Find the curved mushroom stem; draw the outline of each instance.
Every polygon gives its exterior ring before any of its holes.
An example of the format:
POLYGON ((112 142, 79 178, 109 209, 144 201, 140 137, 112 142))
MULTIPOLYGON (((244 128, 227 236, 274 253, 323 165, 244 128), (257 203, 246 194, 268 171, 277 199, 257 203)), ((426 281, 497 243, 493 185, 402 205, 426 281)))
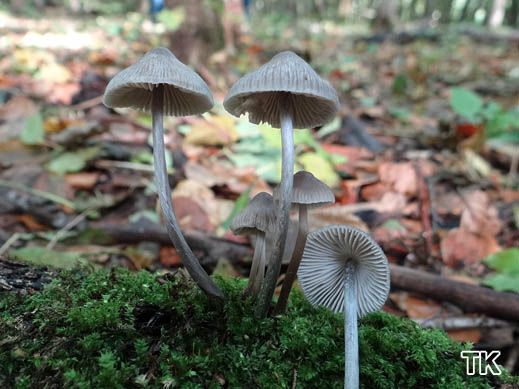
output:
POLYGON ((223 294, 214 283, 202 267, 188 245, 177 222, 172 203, 171 195, 165 159, 165 149, 163 137, 163 112, 164 90, 163 85, 159 85, 153 90, 152 99, 153 143, 153 151, 155 168, 154 171, 156 184, 160 202, 166 221, 166 225, 169 236, 179 254, 186 269, 198 286, 205 291, 208 295, 219 298, 223 298, 223 294))
POLYGON ((285 277, 277 304, 274 313, 275 315, 284 313, 285 311, 292 286, 296 278, 298 269, 301 261, 306 243, 308 232, 308 217, 307 206, 303 204, 299 204, 299 218, 297 239, 295 246, 285 277))
POLYGON ((277 227, 274 236, 273 245, 271 249, 266 251, 269 253, 267 272, 259 294, 258 303, 255 310, 255 317, 264 317, 267 315, 274 292, 281 267, 283 253, 288 230, 290 205, 293 183, 294 159, 294 146, 292 117, 287 107, 289 101, 285 101, 280 108, 281 116, 282 158, 282 170, 281 181, 279 187, 279 199, 273 199, 277 204, 277 227))
POLYGON ((264 278, 265 270, 265 264, 266 260, 265 255, 265 237, 263 233, 256 234, 256 244, 248 283, 247 287, 244 292, 247 295, 257 296, 264 278))
POLYGON ((346 267, 346 271, 344 283, 344 315, 345 359, 345 371, 344 388, 355 389, 359 388, 359 360, 358 337, 357 308, 357 298, 354 277, 355 266, 350 259, 346 267))

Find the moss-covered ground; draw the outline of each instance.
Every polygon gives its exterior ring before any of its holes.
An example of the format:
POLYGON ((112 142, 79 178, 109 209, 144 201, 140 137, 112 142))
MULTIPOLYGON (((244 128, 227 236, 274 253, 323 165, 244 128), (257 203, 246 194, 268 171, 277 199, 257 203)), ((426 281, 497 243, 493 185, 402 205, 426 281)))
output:
MULTIPOLYGON (((98 271, 90 273, 65 272, 42 292, 24 298, 10 294, 0 294, 0 388, 130 388, 134 387, 231 388, 343 388, 343 331, 342 318, 325 310, 312 308, 299 293, 295 293, 288 314, 276 318, 260 320, 253 318, 251 302, 242 298, 242 281, 218 279, 227 297, 223 305, 209 300, 181 274, 158 277, 146 272, 133 273, 120 269, 98 271)), ((361 383, 364 388, 483 388, 497 385, 491 378, 465 376, 465 363, 460 358, 460 351, 467 347, 453 342, 443 332, 422 329, 412 322, 383 313, 375 313, 362 320, 359 331, 360 341, 361 383)))

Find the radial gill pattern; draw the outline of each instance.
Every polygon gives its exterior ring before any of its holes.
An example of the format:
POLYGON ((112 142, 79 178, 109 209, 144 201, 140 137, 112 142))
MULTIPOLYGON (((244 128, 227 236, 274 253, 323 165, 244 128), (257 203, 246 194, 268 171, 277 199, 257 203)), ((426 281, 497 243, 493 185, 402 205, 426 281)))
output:
POLYGON ((324 306, 335 312, 342 312, 344 308, 344 285, 347 262, 353 260, 354 268, 354 282, 356 287, 358 316, 362 317, 368 313, 378 310, 382 307, 389 293, 390 279, 387 259, 380 247, 364 232, 351 226, 340 225, 326 227, 309 233, 302 260, 298 273, 298 277, 305 296, 311 304, 324 306))

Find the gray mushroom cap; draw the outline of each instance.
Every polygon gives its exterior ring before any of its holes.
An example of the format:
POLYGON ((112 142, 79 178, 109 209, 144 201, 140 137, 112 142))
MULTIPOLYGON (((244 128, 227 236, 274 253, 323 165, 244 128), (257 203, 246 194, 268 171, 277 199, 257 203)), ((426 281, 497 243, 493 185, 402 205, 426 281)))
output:
MULTIPOLYGON (((291 200, 292 204, 296 204, 305 205, 311 208, 322 206, 335 203, 335 196, 329 187, 321 181, 315 177, 312 173, 303 170, 294 174, 292 196, 291 200)), ((274 191, 276 194, 278 190, 277 186, 274 191)))
POLYGON ((255 234, 262 231, 264 233, 274 225, 276 218, 276 214, 272 196, 265 192, 260 192, 250 201, 246 208, 237 214, 232 221, 230 228, 234 233, 239 235, 244 234, 255 234))
POLYGON ((381 248, 364 232, 353 227, 342 225, 324 227, 309 234, 298 275, 304 294, 311 304, 324 306, 335 312, 344 312, 344 281, 346 274, 346 263, 351 260, 354 264, 354 281, 356 289, 358 317, 362 317, 371 312, 379 310, 384 304, 389 294, 390 278, 388 261, 381 248))
POLYGON ((310 128, 322 125, 332 120, 339 108, 338 98, 335 90, 328 82, 323 79, 302 59, 293 52, 287 51, 278 54, 265 64, 255 71, 245 75, 233 85, 224 101, 224 108, 236 117, 249 112, 249 121, 257 124, 265 122, 276 128, 280 128, 280 106, 284 103, 287 110, 291 114, 294 128, 310 128))
POLYGON ((150 50, 136 63, 123 70, 113 77, 106 88, 103 98, 103 102, 106 106, 114 108, 132 108, 151 112, 152 90, 160 84, 164 85, 164 114, 178 116, 194 115, 208 111, 214 104, 211 92, 200 76, 177 59, 171 51, 163 47, 150 50))

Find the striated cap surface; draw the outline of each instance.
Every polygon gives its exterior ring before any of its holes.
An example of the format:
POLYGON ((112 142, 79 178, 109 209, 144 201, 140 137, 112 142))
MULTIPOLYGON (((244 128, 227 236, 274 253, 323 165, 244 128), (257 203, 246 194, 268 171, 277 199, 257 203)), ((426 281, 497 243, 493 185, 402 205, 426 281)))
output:
MULTIPOLYGON (((300 171, 295 173, 293 179, 293 186, 291 203, 296 204, 303 204, 312 208, 331 204, 335 203, 335 197, 330 188, 311 173, 306 171, 300 171)), ((278 192, 278 187, 276 187, 274 192, 278 192)))
POLYGON ((336 312, 342 312, 344 308, 344 283, 346 272, 346 265, 347 261, 353 261, 355 271, 354 276, 357 298, 357 306, 358 316, 362 317, 369 313, 381 309, 389 295, 390 279, 389 268, 387 259, 381 248, 364 232, 353 227, 342 225, 324 227, 309 234, 298 273, 299 280, 304 293, 308 300, 314 305, 322 305, 336 312))
POLYGON ((276 215, 272 196, 265 192, 260 192, 251 200, 245 209, 244 209, 235 216, 229 228, 237 235, 264 232, 265 232, 273 226, 276 219, 276 215))
POLYGON ((133 108, 149 112, 151 110, 152 92, 155 87, 160 84, 164 85, 164 115, 184 116, 202 113, 211 109, 214 103, 211 92, 206 84, 198 74, 178 60, 170 50, 161 47, 150 50, 139 61, 118 73, 108 84, 103 97, 103 102, 106 106, 114 108, 133 108))
POLYGON ((333 87, 313 70, 311 66, 293 52, 287 51, 278 54, 265 64, 255 71, 245 75, 233 85, 225 99, 224 106, 227 111, 236 116, 248 113, 250 122, 258 124, 262 122, 269 123, 272 127, 280 128, 280 108, 283 103, 292 117, 294 128, 311 128, 322 125, 332 120, 338 111, 339 105, 337 94, 333 87))

